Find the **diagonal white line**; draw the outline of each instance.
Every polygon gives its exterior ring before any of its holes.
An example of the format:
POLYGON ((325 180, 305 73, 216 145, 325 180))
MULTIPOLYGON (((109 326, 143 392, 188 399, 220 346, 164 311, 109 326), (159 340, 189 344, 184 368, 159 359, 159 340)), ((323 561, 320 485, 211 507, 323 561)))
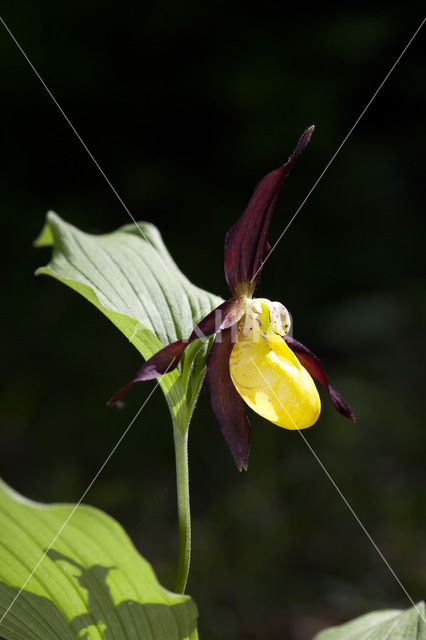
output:
MULTIPOLYGON (((20 595, 54 544, 89 491, 92 487, 127 434, 153 394, 159 385, 159 379, 157 383, 147 397, 142 405, 109 454, 82 495, 79 500, 74 506, 71 512, 62 525, 53 539, 45 550, 44 553, 16 595, 3 615, 0 619, 0 625, 20 595)), ((194 360, 203 346, 203 341, 200 345, 194 356, 194 360)), ((168 371, 169 367, 168 367, 163 375, 165 375, 168 371)))
POLYGON ((95 165, 122 206, 138 229, 144 239, 151 248, 163 268, 165 269, 172 280, 174 279, 172 275, 164 262, 160 257, 152 244, 147 237, 143 230, 135 219, 119 194, 97 161, 63 109, 43 79, 6 23, 0 15, 1 21, 6 30, 29 65, 62 115, 73 132, 95 165))
POLYGON ((0 619, 0 625, 8 614, 25 587, 33 576, 44 559, 80 505, 104 469, 119 446, 133 425, 136 420, 159 385, 159 380, 145 400, 142 405, 121 436, 105 460, 80 498, 48 546, 28 577, 25 581, 0 619))
POLYGON ((281 234, 276 242, 275 242, 268 255, 263 262, 250 281, 254 281, 256 277, 291 225, 327 171, 356 127, 384 85, 419 32, 423 26, 426 20, 426 17, 425 17, 409 40, 408 42, 374 93, 337 149, 319 176, 281 234))
POLYGON ((302 432, 297 426, 281 401, 255 362, 252 357, 250 359, 276 399, 284 410, 298 432, 314 457, 348 508, 363 531, 391 573, 409 600, 416 609, 421 619, 426 623, 426 620, 410 595, 396 574, 378 546, 358 516, 338 486, 302 432))

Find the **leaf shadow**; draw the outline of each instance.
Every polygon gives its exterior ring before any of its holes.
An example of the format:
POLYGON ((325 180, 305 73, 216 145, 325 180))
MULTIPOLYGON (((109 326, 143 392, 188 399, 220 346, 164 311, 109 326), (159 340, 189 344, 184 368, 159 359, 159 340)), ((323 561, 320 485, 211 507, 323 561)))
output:
MULTIPOLYGON (((75 616, 70 622, 66 619, 58 606, 48 598, 23 590, 0 626, 0 633, 4 634, 5 640, 25 639, 31 640, 38 638, 45 640, 57 638, 59 640, 89 640, 93 637, 109 640, 117 640, 122 638, 126 640, 183 640, 190 637, 196 628, 197 610, 193 601, 189 600, 169 606, 161 603, 141 603, 128 598, 116 603, 113 598, 106 578, 116 567, 96 564, 86 567, 69 557, 51 548, 46 554, 55 562, 61 563, 61 569, 78 590, 86 591, 87 613, 75 616), (77 569, 78 573, 70 572, 71 567, 77 569)), ((19 592, 19 587, 12 587, 0 582, 0 618, 19 592)), ((77 601, 81 598, 76 590, 75 596, 77 601)))

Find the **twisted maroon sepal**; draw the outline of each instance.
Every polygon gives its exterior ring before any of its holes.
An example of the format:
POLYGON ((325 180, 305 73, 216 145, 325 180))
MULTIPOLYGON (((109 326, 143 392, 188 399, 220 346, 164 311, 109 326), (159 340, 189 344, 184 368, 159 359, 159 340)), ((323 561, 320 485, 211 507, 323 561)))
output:
POLYGON ((230 327, 240 320, 244 311, 242 300, 238 298, 230 298, 212 311, 195 326, 189 338, 176 341, 166 346, 148 359, 138 371, 134 378, 113 395, 107 404, 111 405, 120 400, 135 383, 151 380, 170 372, 178 366, 181 357, 186 347, 192 342, 198 338, 207 337, 220 331, 230 327))
POLYGON ((302 365, 310 374, 313 377, 325 387, 334 406, 340 414, 355 423, 356 419, 350 407, 341 396, 328 382, 327 376, 323 367, 318 357, 304 345, 290 336, 286 336, 285 340, 289 347, 296 355, 302 365))

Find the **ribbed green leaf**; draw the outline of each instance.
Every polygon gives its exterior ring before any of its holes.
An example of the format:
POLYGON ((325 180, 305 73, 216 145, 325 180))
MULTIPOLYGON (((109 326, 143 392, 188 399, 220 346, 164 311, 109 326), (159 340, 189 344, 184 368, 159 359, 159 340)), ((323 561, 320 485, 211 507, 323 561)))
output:
MULTIPOLYGON (((50 263, 45 267, 39 268, 36 273, 50 275, 69 286, 89 300, 113 322, 146 359, 169 343, 181 338, 189 337, 194 325, 209 312, 221 303, 222 299, 193 285, 180 271, 169 254, 157 229, 151 224, 143 222, 125 226, 112 233, 100 235, 86 234, 64 221, 53 212, 48 212, 46 225, 35 243, 38 247, 53 246, 53 255, 50 263)), ((180 370, 183 375, 181 379, 178 371, 174 371, 161 378, 161 384, 175 419, 183 402, 186 407, 185 415, 191 413, 204 375, 205 359, 208 344, 197 341, 184 356, 180 370)))
POLYGON ((394 610, 377 611, 362 616, 345 624, 323 631, 316 635, 313 640, 426 640, 425 607, 424 602, 420 602, 416 606, 411 608, 406 611, 394 610))
POLYGON ((0 635, 7 640, 105 640, 197 640, 196 624, 197 612, 194 602, 187 596, 173 594, 160 586, 151 567, 136 550, 120 525, 107 515, 92 507, 80 506, 74 511, 74 505, 44 505, 26 500, 0 481, 0 635), (20 589, 71 514, 69 521, 20 594, 20 589))

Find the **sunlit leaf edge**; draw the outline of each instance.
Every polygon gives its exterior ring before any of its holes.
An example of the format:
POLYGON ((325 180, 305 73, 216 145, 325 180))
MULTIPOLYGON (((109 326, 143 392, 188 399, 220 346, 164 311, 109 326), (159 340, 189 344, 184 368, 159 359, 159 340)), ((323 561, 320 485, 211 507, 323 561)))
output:
POLYGON ((407 610, 394 610, 396 609, 374 611, 361 616, 336 627, 329 628, 318 633, 312 640, 367 640, 411 640, 426 640, 425 603, 422 601, 407 610))
MULTIPOLYGON (((157 228, 150 223, 142 222, 131 225, 126 225, 110 233, 97 235, 86 233, 61 219, 56 213, 49 211, 43 229, 34 243, 37 247, 53 247, 52 258, 48 265, 37 269, 36 275, 48 275, 68 286, 84 297, 102 312, 118 328, 146 359, 158 351, 169 342, 181 337, 188 337, 194 323, 216 306, 221 303, 222 299, 192 284, 177 267, 167 250, 157 228), (176 284, 181 287, 180 300, 186 300, 187 310, 181 317, 185 322, 182 328, 173 319, 175 333, 162 334, 160 340, 146 314, 144 323, 137 314, 121 313, 118 305, 107 304, 99 289, 95 284, 82 281, 87 279, 87 272, 78 279, 67 276, 63 263, 67 258, 67 242, 70 246, 77 237, 79 243, 88 242, 95 248, 107 239, 108 243, 118 241, 129 235, 133 237, 138 244, 138 250, 148 252, 149 256, 156 254, 165 267, 160 276, 155 274, 163 293, 167 287, 168 273, 174 278, 169 299, 176 295, 176 284)), ((159 380, 174 419, 184 429, 193 411, 204 376, 205 368, 205 361, 211 341, 197 341, 184 355, 179 371, 170 372, 159 380), (182 370, 185 383, 183 387, 179 374, 182 370)), ((143 279, 141 274, 152 283, 154 279, 145 262, 144 269, 140 269, 138 283, 133 288, 143 289, 143 279)), ((158 318, 163 311, 167 315, 170 323, 171 307, 182 309, 175 299, 167 310, 165 306, 155 309, 158 318)), ((147 294, 145 303, 152 311, 154 303, 147 294)))

